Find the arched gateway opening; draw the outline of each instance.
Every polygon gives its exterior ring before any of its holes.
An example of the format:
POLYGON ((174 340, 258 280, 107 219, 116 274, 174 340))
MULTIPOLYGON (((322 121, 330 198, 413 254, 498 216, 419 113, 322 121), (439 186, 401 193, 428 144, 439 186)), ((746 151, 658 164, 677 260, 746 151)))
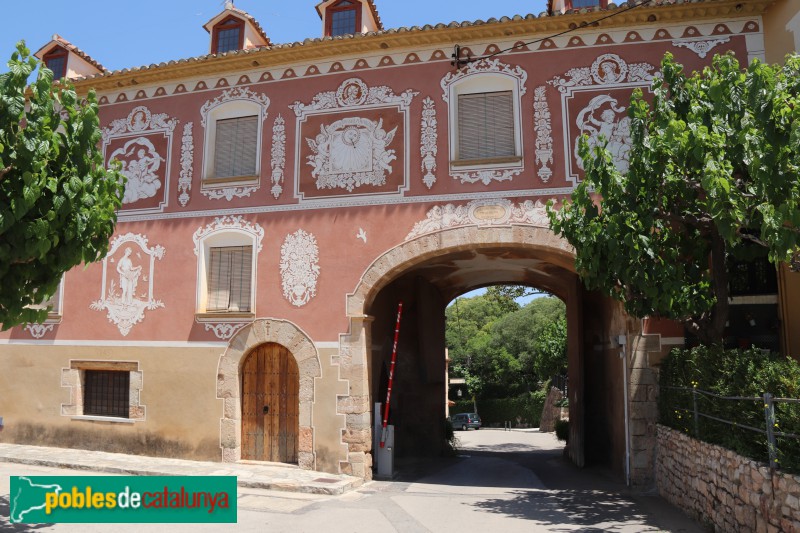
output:
POLYGON ((445 364, 444 311, 449 300, 472 289, 497 284, 520 284, 538 288, 561 298, 567 306, 570 439, 569 458, 578 465, 604 463, 623 474, 625 457, 623 375, 618 369, 619 359, 611 344, 612 332, 626 333, 628 324, 619 306, 602 296, 585 290, 574 270, 574 256, 571 248, 548 228, 525 224, 501 225, 476 224, 433 231, 411 239, 381 256, 365 273, 355 292, 347 298, 352 331, 342 339, 342 375, 350 380, 350 398, 340 400, 340 413, 348 415, 343 440, 349 447, 348 461, 342 464, 342 472, 370 477, 372 462, 371 410, 375 402, 384 402, 386 368, 389 364, 398 301, 403 300, 404 307, 392 404, 396 452, 405 455, 435 455, 441 452, 444 441, 445 364))

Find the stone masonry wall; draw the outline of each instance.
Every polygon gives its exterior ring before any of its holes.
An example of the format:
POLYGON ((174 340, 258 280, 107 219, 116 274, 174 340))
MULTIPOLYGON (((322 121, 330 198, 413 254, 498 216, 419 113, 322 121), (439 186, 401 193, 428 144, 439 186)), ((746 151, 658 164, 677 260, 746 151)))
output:
POLYGON ((662 497, 704 523, 712 526, 717 532, 800 533, 800 477, 778 472, 771 473, 769 468, 721 447, 696 440, 672 429, 659 425, 657 429, 658 435, 656 474, 658 490, 662 497))

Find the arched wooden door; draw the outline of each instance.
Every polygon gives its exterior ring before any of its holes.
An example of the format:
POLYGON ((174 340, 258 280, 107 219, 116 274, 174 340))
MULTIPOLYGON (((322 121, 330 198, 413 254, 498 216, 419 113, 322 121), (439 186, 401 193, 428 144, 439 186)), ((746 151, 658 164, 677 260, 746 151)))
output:
POLYGON ((242 459, 291 463, 297 463, 297 457, 299 438, 299 373, 296 360, 286 348, 278 344, 270 343, 256 347, 247 357, 242 368, 242 459))

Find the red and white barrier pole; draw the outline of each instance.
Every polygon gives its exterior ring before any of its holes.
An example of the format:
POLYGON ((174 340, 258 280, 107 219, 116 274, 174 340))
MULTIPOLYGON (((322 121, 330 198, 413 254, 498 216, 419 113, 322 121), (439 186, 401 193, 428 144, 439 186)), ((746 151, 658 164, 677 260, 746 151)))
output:
POLYGON ((391 362, 388 380, 388 386, 382 425, 382 430, 380 442, 380 448, 384 448, 387 434, 387 427, 390 402, 393 384, 393 378, 396 361, 401 318, 403 305, 403 301, 399 301, 398 308, 391 362))

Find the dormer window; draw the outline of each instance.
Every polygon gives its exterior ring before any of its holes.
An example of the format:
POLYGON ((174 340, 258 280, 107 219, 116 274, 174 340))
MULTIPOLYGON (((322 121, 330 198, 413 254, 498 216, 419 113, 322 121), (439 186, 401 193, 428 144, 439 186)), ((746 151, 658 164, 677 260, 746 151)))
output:
POLYGON ((334 36, 353 34, 358 33, 361 26, 361 2, 353 0, 341 0, 327 7, 327 35, 334 36))
POLYGON ((234 50, 239 50, 243 48, 244 34, 244 21, 234 16, 230 16, 214 26, 213 35, 212 53, 220 54, 234 50))
POLYGON ((47 68, 53 72, 54 78, 56 81, 66 77, 66 72, 68 53, 65 49, 59 46, 57 46, 44 55, 43 60, 47 68))

